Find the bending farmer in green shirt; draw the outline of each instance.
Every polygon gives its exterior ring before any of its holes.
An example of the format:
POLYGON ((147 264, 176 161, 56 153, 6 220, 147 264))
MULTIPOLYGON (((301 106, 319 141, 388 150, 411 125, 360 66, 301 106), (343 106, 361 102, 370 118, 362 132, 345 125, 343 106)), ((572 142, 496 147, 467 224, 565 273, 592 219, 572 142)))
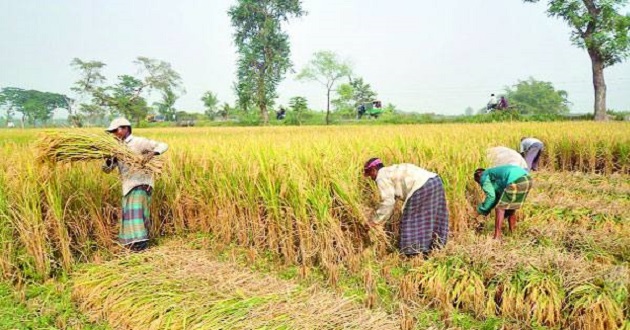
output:
POLYGON ((493 208, 495 208, 495 230, 494 239, 500 239, 503 219, 508 216, 510 232, 515 229, 516 220, 515 211, 521 208, 532 186, 532 180, 527 171, 519 166, 511 165, 503 165, 487 169, 479 168, 474 173, 474 178, 476 182, 480 184, 485 195, 484 201, 478 206, 477 211, 479 214, 488 215, 493 208))

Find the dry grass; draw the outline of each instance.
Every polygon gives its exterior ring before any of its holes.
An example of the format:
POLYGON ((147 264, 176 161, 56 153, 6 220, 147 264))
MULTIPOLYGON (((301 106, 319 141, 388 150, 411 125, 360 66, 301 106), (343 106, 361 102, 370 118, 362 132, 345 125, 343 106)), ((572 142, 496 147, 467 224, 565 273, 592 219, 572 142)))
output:
POLYGON ((276 279, 268 275, 262 275, 243 269, 235 264, 216 261, 208 252, 183 248, 171 244, 137 255, 128 256, 100 265, 85 267, 76 274, 74 285, 74 296, 86 314, 105 320, 116 329, 342 329, 396 329, 399 323, 396 318, 379 311, 371 311, 348 299, 315 287, 304 288, 290 281, 276 279))

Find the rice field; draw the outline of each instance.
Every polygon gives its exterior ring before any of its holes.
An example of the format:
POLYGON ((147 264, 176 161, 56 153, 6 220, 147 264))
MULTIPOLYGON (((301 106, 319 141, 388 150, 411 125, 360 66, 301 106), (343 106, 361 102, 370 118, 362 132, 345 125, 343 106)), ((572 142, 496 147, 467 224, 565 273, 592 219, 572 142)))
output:
POLYGON ((34 144, 42 130, 0 130, 0 277, 13 285, 54 280, 68 273, 73 284, 73 299, 86 315, 96 314, 116 329, 137 328, 130 320, 143 320, 157 329, 195 329, 187 320, 197 320, 200 329, 222 328, 216 323, 224 320, 236 328, 296 328, 293 319, 306 303, 303 281, 323 289, 312 295, 332 319, 353 321, 339 324, 334 328, 467 328, 459 319, 469 320, 469 328, 630 329, 630 123, 514 123, 343 127, 194 128, 137 129, 134 134, 166 142, 170 147, 153 195, 151 232, 160 244, 145 256, 121 256, 115 240, 121 195, 117 175, 101 173, 99 162, 50 165, 38 162, 34 144), (451 238, 445 249, 432 253, 427 260, 405 260, 396 254, 398 211, 383 232, 368 231, 365 221, 379 201, 378 190, 361 176, 363 162, 371 157, 381 157, 386 164, 409 162, 439 173, 444 180, 450 214, 451 238), (500 145, 516 148, 523 135, 539 137, 546 145, 541 171, 534 174, 534 188, 519 218, 516 232, 500 242, 489 239, 494 220, 475 215, 475 205, 482 197, 471 176, 474 169, 485 164, 485 148, 500 145), (211 275, 239 278, 256 278, 254 291, 235 291, 235 287, 199 284, 201 274, 190 272, 190 284, 199 286, 195 292, 170 289, 187 282, 186 274, 176 273, 177 265, 191 266, 184 256, 163 249, 173 239, 195 237, 203 235, 205 244, 193 246, 198 264, 211 275), (291 270, 289 283, 274 283, 278 270, 291 270), (135 293, 123 299, 107 299, 123 289, 135 293), (232 260, 217 261, 207 255, 220 255, 229 251, 232 260), (229 266, 235 260, 243 260, 239 267, 256 266, 249 270, 229 266), (259 285, 271 281, 282 294, 259 285), (160 266, 174 271, 160 276, 160 266), (246 323, 254 317, 262 323, 246 323))

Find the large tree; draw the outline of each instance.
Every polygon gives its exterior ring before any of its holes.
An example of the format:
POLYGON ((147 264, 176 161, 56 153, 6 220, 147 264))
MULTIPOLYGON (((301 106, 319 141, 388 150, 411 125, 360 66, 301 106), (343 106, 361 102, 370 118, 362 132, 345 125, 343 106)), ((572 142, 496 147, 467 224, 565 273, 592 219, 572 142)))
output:
POLYGON ((239 55, 237 69, 237 82, 235 86, 240 105, 247 107, 251 101, 258 106, 264 123, 268 125, 268 108, 277 96, 276 91, 278 85, 292 65, 290 58, 290 47, 287 33, 282 28, 282 24, 293 17, 300 17, 305 14, 300 0, 238 0, 236 5, 232 6, 228 11, 232 24, 235 29, 234 39, 239 55))
POLYGON ((110 86, 104 86, 105 77, 99 71, 106 65, 101 62, 95 61, 86 62, 75 58, 71 64, 80 72, 81 78, 75 84, 74 91, 88 93, 92 97, 94 104, 82 106, 85 111, 94 111, 99 106, 108 108, 111 115, 124 115, 134 120, 139 124, 140 120, 146 116, 148 109, 145 97, 153 91, 161 92, 164 97, 169 98, 167 106, 174 112, 173 106, 177 96, 176 91, 183 92, 180 75, 172 68, 170 63, 145 57, 138 57, 134 62, 139 68, 139 77, 128 75, 119 75, 117 84, 110 86))
POLYGON ((46 122, 52 117, 54 110, 62 108, 67 110, 71 99, 65 95, 61 94, 45 92, 34 90, 26 90, 19 88, 11 87, 7 87, 0 90, 0 106, 8 108, 7 113, 18 112, 22 114, 22 125, 26 122, 33 124, 38 121, 42 122, 46 122))
POLYGON ((551 82, 538 81, 530 77, 528 80, 520 81, 511 88, 506 88, 506 96, 510 103, 516 107, 522 114, 549 114, 554 115, 565 114, 569 112, 568 106, 569 102, 567 99, 568 95, 566 91, 555 89, 551 82))
POLYGON ((302 70, 297 77, 298 80, 307 80, 316 81, 323 85, 326 89, 327 101, 326 124, 330 124, 330 94, 336 84, 341 78, 350 76, 352 71, 349 63, 339 60, 336 54, 330 51, 320 51, 313 54, 313 58, 311 60, 302 70))
MULTIPOLYGON (((89 121, 102 120, 105 114, 105 110, 93 96, 96 89, 101 88, 102 84, 106 81, 106 77, 101 73, 106 64, 99 61, 84 61, 78 58, 74 58, 69 65, 79 72, 80 77, 74 84, 71 89, 77 96, 79 107, 78 111, 83 115, 87 117, 89 121)), ((79 114, 69 111, 69 120, 76 122, 80 121, 79 114)))
POLYGON ((112 113, 125 116, 125 117, 135 121, 139 125, 141 119, 146 117, 148 113, 147 103, 144 97, 141 96, 140 91, 143 87, 143 82, 135 77, 128 75, 122 75, 118 77, 118 84, 108 88, 107 93, 101 96, 103 101, 107 106, 112 108, 112 113))
MULTIPOLYGON (((622 61, 630 54, 630 14, 620 14, 621 9, 627 4, 629 0, 548 0, 547 15, 554 17, 558 17, 566 21, 573 30, 571 38, 572 42, 581 48, 586 49, 591 60, 595 101, 594 106, 595 120, 606 120, 606 86, 604 78, 604 69, 622 61)), ((540 0, 523 0, 527 2, 537 2, 540 0)))

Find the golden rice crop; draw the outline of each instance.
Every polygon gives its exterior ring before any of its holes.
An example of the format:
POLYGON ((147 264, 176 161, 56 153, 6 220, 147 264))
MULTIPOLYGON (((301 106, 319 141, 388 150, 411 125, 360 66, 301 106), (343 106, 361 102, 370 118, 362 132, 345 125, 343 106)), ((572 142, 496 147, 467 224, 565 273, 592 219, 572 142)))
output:
MULTIPOLYGON (((135 133, 167 142, 172 147, 164 164, 165 175, 158 180, 153 194, 151 235, 168 236, 200 232, 212 236, 217 245, 242 247, 252 252, 247 259, 256 263, 263 255, 283 264, 297 266, 303 275, 320 268, 331 285, 341 285, 345 273, 363 276, 365 262, 377 264, 386 259, 405 267, 417 268, 394 257, 400 210, 394 214, 391 225, 378 232, 368 230, 364 223, 380 200, 375 186, 361 176, 361 166, 368 157, 380 156, 386 164, 412 162, 439 174, 444 181, 448 201, 452 238, 444 250, 432 254, 425 267, 388 284, 410 306, 428 299, 444 310, 461 309, 481 318, 494 315, 519 322, 580 327, 586 324, 609 325, 628 317, 629 302, 617 299, 604 300, 598 290, 574 291, 577 286, 596 283, 610 266, 628 269, 627 235, 630 210, 626 205, 630 170, 630 127, 628 123, 501 123, 477 125, 430 125, 342 127, 139 129, 135 133), (534 173, 535 185, 524 210, 520 211, 516 233, 507 236, 502 244, 485 239, 493 221, 475 215, 475 202, 480 199, 480 190, 470 177, 475 168, 486 165, 485 152, 488 147, 503 145, 517 148, 521 136, 534 135, 545 142, 541 173, 534 173), (514 289, 511 302, 530 307, 531 314, 505 312, 513 307, 502 301, 503 289, 514 289), (604 323, 595 323, 599 312, 615 316, 604 323), (545 297, 545 305, 532 305, 535 297, 545 297), (486 224, 479 233, 471 232, 473 224, 486 224), (514 279, 519 270, 524 273, 520 284, 514 279), (568 313, 569 306, 578 306, 579 313, 568 313)), ((120 190, 117 176, 103 176, 99 168, 82 161, 48 170, 38 167, 27 147, 35 143, 35 131, 0 131, 0 277, 17 281, 47 278, 74 263, 93 260, 115 250, 116 221, 120 213, 120 190)), ((93 160, 114 154, 82 148, 93 160)), ((374 292, 375 278, 365 277, 367 291, 374 292)), ((67 157, 82 157, 76 148, 67 157)), ((57 134, 63 137, 76 131, 64 130, 57 134)), ((407 310, 405 321, 413 318, 412 311, 407 310)), ((109 136, 106 143, 117 143, 109 136)))

